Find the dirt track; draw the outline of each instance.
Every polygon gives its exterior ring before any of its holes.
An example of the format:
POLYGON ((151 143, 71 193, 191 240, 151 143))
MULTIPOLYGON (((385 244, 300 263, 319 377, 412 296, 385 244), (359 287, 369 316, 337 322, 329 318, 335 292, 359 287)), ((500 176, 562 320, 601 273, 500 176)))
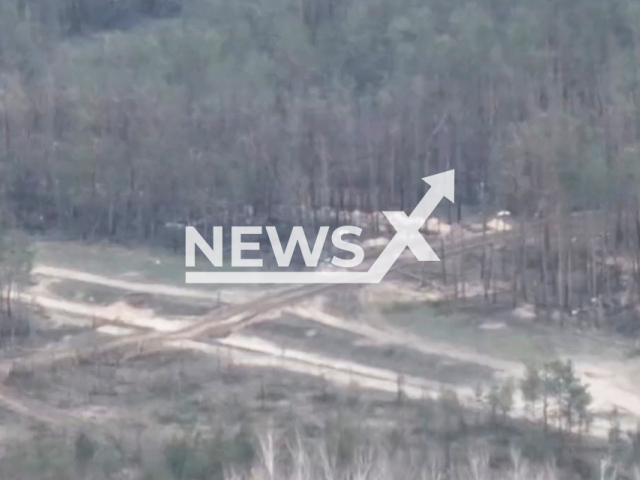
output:
POLYGON ((141 293, 189 299, 210 300, 218 299, 224 303, 239 304, 258 298, 264 294, 258 290, 254 292, 245 290, 241 292, 231 290, 221 289, 208 291, 167 285, 155 283, 143 283, 107 277, 74 270, 46 265, 39 265, 32 269, 32 274, 42 276, 66 280, 72 280, 119 289, 133 293, 141 293))
MULTIPOLYGON (((107 324, 128 328, 152 330, 147 333, 137 333, 98 345, 84 348, 69 348, 38 353, 0 365, 5 378, 10 372, 62 363, 75 363, 84 356, 98 355, 125 348, 133 349, 136 353, 165 348, 185 348, 211 352, 212 345, 196 342, 197 338, 208 336, 225 337, 251 323, 268 319, 269 313, 286 308, 296 315, 336 328, 345 329, 379 342, 392 343, 424 353, 442 355, 491 367, 510 375, 518 375, 522 370, 521 365, 468 351, 449 345, 431 344, 422 339, 397 330, 380 329, 367 325, 356 325, 325 313, 311 306, 292 307, 296 304, 337 287, 336 285, 310 285, 287 289, 269 297, 261 297, 242 305, 235 305, 195 322, 174 323, 165 319, 142 314, 123 307, 99 310, 94 307, 40 295, 31 299, 46 308, 66 311, 80 315, 97 314, 107 324)), ((383 390, 397 389, 397 373, 353 365, 342 368, 335 359, 320 358, 306 352, 289 353, 288 358, 276 358, 276 348, 235 335, 226 339, 218 338, 217 342, 239 351, 247 364, 284 367, 309 374, 315 371, 331 372, 336 381, 341 381, 348 372, 352 381, 356 376, 360 385, 383 390)), ((210 292, 153 284, 142 284, 48 266, 40 266, 33 270, 36 274, 63 279, 81 281, 129 291, 186 298, 211 298, 210 292)), ((591 385, 596 406, 615 405, 640 419, 640 396, 608 371, 599 373, 596 377, 588 374, 596 370, 592 364, 578 364, 577 368, 591 385)), ((39 405, 30 406, 3 388, 0 392, 0 403, 15 412, 44 421, 53 420, 57 413, 48 414, 49 409, 41 409, 39 405)), ((409 395, 424 395, 426 387, 434 387, 433 382, 413 377, 407 385, 409 395)), ((448 250, 449 255, 477 247, 483 240, 473 236, 461 240, 448 250)), ((514 232, 496 235, 493 241, 503 241, 512 236, 514 232)), ((393 268, 398 270, 414 260, 400 260, 393 268)))
MULTIPOLYGON (((117 308, 109 307, 97 307, 102 319, 107 324, 135 330, 142 328, 152 332, 125 336, 99 346, 42 353, 13 362, 3 370, 7 373, 24 368, 30 369, 55 363, 76 362, 84 356, 97 355, 124 347, 134 347, 133 355, 169 349, 186 349, 219 356, 221 347, 233 350, 234 362, 254 367, 278 368, 293 372, 320 377, 343 386, 353 384, 365 388, 394 393, 398 390, 399 373, 317 354, 290 349, 283 350, 280 346, 256 337, 248 337, 232 333, 251 323, 265 321, 279 316, 281 311, 330 327, 351 332, 381 344, 391 344, 429 355, 436 355, 490 367, 503 376, 520 377, 523 369, 521 364, 500 359, 441 342, 433 342, 390 326, 374 326, 368 323, 355 323, 325 312, 311 302, 295 306, 287 305, 307 300, 312 292, 319 293, 330 286, 313 286, 291 291, 286 296, 256 302, 242 307, 233 307, 216 321, 189 322, 177 321, 150 316, 133 308, 121 305, 117 308), (195 340, 211 332, 218 335, 214 344, 199 342, 195 340)), ((625 383, 622 375, 613 373, 613 369, 598 367, 590 362, 578 361, 575 368, 590 385, 596 409, 607 410, 614 406, 636 418, 640 418, 640 393, 625 383)), ((16 400, 5 388, 0 394, 0 403, 13 410, 41 421, 57 421, 58 416, 54 410, 16 400)), ((427 379, 403 375, 403 393, 412 398, 436 395, 444 385, 427 379)), ((96 307, 34 295, 32 300, 50 308, 78 314, 89 313, 96 307)), ((472 400, 473 388, 453 388, 462 399, 472 400)), ((593 427, 601 433, 606 432, 606 426, 601 422, 593 427)), ((521 401, 517 409, 524 414, 521 401)))
MULTIPOLYGON (((251 322, 258 314, 292 305, 341 286, 320 284, 292 287, 282 290, 276 294, 268 294, 243 304, 230 306, 220 312, 204 317, 198 322, 176 331, 170 332, 163 336, 155 331, 147 334, 138 334, 112 341, 96 347, 64 349, 53 352, 47 352, 44 356, 38 353, 12 362, 9 366, 0 364, 0 371, 7 373, 22 366, 32 367, 54 363, 76 362, 80 358, 94 354, 101 354, 127 347, 135 347, 141 350, 143 343, 148 347, 163 340, 192 339, 207 335, 226 335, 251 322)), ((82 272, 46 266, 37 266, 33 273, 54 277, 58 273, 62 279, 84 280, 88 283, 95 282, 100 285, 115 287, 126 291, 131 286, 135 291, 163 295, 178 296, 184 291, 187 298, 202 298, 202 291, 151 284, 140 284, 82 272)), ((456 243, 449 249, 447 255, 457 254, 477 246, 485 241, 476 234, 465 238, 456 239, 456 243)), ((398 260, 391 270, 397 270, 414 263, 415 259, 406 257, 398 260)), ((512 236, 514 232, 505 232, 494 235, 494 241, 505 241, 512 236)), ((366 262, 359 268, 365 270, 369 268, 371 262, 366 262)), ((119 327, 122 322, 114 317, 113 322, 119 327)))

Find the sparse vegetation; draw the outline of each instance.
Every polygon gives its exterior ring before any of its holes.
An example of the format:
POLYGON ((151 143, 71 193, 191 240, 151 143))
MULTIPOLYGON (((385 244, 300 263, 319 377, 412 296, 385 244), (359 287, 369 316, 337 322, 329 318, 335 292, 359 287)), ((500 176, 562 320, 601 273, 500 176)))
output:
MULTIPOLYGON (((98 443, 82 432, 68 448, 65 438, 47 433, 29 442, 14 446, 3 458, 0 468, 1 478, 26 480, 37 479, 83 479, 126 478, 162 480, 256 480, 261 479, 320 480, 364 478, 375 480, 398 478, 429 480, 448 478, 452 480, 481 479, 533 478, 544 480, 563 478, 608 479, 637 478, 638 459, 632 455, 637 447, 632 438, 610 439, 611 450, 583 459, 566 450, 565 457, 557 457, 561 449, 552 449, 557 437, 540 438, 541 431, 522 426, 524 436, 505 428, 506 442, 478 438, 471 429, 463 428, 465 413, 451 392, 443 392, 440 400, 431 406, 434 425, 439 425, 435 436, 419 437, 394 429, 385 440, 366 427, 351 426, 348 422, 330 423, 323 428, 321 436, 307 437, 296 429, 285 428, 275 431, 269 427, 261 428, 255 433, 244 423, 234 434, 220 430, 212 435, 182 433, 163 442, 143 446, 143 461, 139 464, 123 462, 116 463, 118 447, 108 445, 115 440, 103 439, 98 443), (161 448, 161 458, 150 454, 157 447, 161 448), (444 423, 437 419, 437 415, 444 415, 444 423)), ((587 448, 596 452, 601 448, 595 445, 587 448)))
MULTIPOLYGON (((0 0, 0 457, 0 480, 640 480, 640 390, 632 385, 638 370, 640 320, 640 0, 0 0), (455 204, 441 204, 422 229, 441 259, 440 264, 400 261, 381 285, 338 287, 190 287, 184 285, 183 228, 192 224, 209 240, 212 226, 276 225, 285 241, 296 224, 311 232, 344 224, 362 227, 367 262, 386 245, 393 231, 382 211, 410 212, 425 194, 424 176, 455 169, 455 204)), ((280 269, 261 248, 267 267, 280 269)))
POLYGON ((23 232, 12 227, 10 222, 3 218, 0 209, 0 337, 4 339, 27 335, 30 330, 27 313, 24 308, 20 308, 20 304, 14 305, 14 300, 18 297, 21 290, 29 281, 33 255, 28 238, 23 232))
POLYGON ((521 390, 534 419, 537 418, 538 404, 542 405, 542 418, 545 430, 549 427, 550 411, 554 410, 558 428, 570 433, 576 428, 580 432, 587 432, 592 419, 589 409, 591 398, 587 387, 576 376, 571 361, 564 362, 556 360, 544 363, 541 368, 531 364, 527 366, 526 375, 521 384, 521 390))

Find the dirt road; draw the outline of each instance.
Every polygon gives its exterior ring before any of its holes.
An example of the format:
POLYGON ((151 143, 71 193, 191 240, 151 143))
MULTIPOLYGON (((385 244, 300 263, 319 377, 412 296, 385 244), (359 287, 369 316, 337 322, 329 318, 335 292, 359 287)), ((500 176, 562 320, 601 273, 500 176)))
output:
MULTIPOLYGON (((245 358, 250 354, 254 356, 252 362, 266 364, 277 363, 274 349, 252 339, 248 344, 246 338, 232 334, 245 326, 275 316, 277 312, 338 287, 334 285, 308 285, 283 289, 276 294, 270 293, 241 305, 232 305, 221 312, 183 323, 130 311, 122 305, 96 310, 94 306, 79 304, 41 295, 31 299, 45 308, 62 310, 79 315, 97 316, 105 321, 121 328, 120 332, 128 332, 127 328, 146 329, 149 333, 136 333, 99 345, 82 348, 69 348, 37 353, 0 365, 5 375, 23 368, 29 369, 54 363, 74 363, 85 356, 98 355, 125 347, 140 352, 162 348, 190 348, 209 349, 208 344, 196 342, 197 338, 214 335, 220 344, 228 343, 227 347, 244 352, 245 358), (262 355, 262 360, 256 360, 254 355, 262 355), (265 356, 274 358, 266 361, 265 356)), ((430 343, 401 331, 380 330, 368 325, 355 326, 343 320, 307 306, 293 309, 292 313, 323 324, 351 331, 378 341, 391 342, 424 353, 435 354, 488 366, 508 374, 516 374, 522 370, 521 366, 454 346, 430 343)), ((196 299, 212 298, 210 292, 163 285, 138 283, 48 266, 38 266, 33 272, 38 275, 97 284, 127 291, 196 299)), ((616 384, 613 376, 601 375, 595 379, 594 396, 598 405, 616 405, 640 419, 640 395, 616 384)), ((332 358, 319 358, 308 352, 290 352, 283 365, 310 373, 310 365, 334 372, 335 378, 343 378, 345 366, 340 364, 340 360, 332 358)), ((352 379, 355 374, 363 386, 367 385, 389 391, 393 382, 396 389, 398 373, 364 366, 351 365, 346 367, 352 379)), ((448 251, 448 255, 456 254, 476 247, 487 240, 476 235, 457 241, 448 251)), ((408 384, 410 392, 414 383, 419 386, 421 396, 427 386, 434 387, 433 382, 414 378, 408 384)), ((5 388, 0 393, 0 403, 16 406, 15 411, 21 410, 5 388)), ((503 233, 492 237, 493 242, 510 238, 514 233, 503 233)), ((398 261, 393 269, 401 269, 414 259, 398 261)), ((588 376, 592 366, 579 365, 579 371, 588 376)), ((592 384, 594 378, 587 380, 592 384)))
MULTIPOLYGON (((132 356, 170 348, 192 350, 219 356, 222 348, 232 352, 234 363, 255 367, 274 368, 319 377, 342 386, 356 385, 360 387, 391 393, 398 393, 400 373, 389 369, 377 368, 312 352, 289 349, 257 337, 249 337, 230 332, 237 331, 248 324, 278 318, 283 311, 318 324, 350 332, 381 344, 393 344, 425 354, 444 357, 490 367, 503 376, 520 377, 524 368, 521 364, 496 358, 442 342, 433 342, 387 325, 383 327, 350 321, 323 311, 313 301, 287 308, 287 302, 278 298, 280 308, 276 310, 276 302, 258 302, 255 309, 244 309, 216 322, 216 330, 229 336, 213 339, 214 344, 195 341, 213 328, 210 323, 191 322, 187 325, 178 321, 172 326, 173 320, 156 317, 141 320, 135 316, 136 309, 126 306, 127 315, 122 315, 123 309, 104 307, 100 309, 101 319, 125 328, 111 333, 121 335, 144 327, 152 333, 129 335, 96 347, 42 353, 22 363, 13 363, 9 371, 19 369, 21 365, 30 369, 39 364, 46 365, 67 361, 76 362, 85 354, 94 355, 113 349, 115 345, 130 346, 137 343, 132 356)), ((615 405, 621 412, 640 420, 640 393, 623 384, 624 378, 608 369, 578 360, 575 364, 577 371, 591 387, 595 410, 608 411, 615 405)), ((456 387, 418 377, 402 375, 402 393, 411 398, 435 397, 444 387, 454 390, 462 400, 473 401, 473 387, 456 387)), ((32 299, 43 305, 78 314, 94 307, 67 301, 60 301, 43 296, 32 299)), ((6 391, 0 391, 0 402, 9 406, 18 404, 6 391)), ((606 422, 599 420, 593 427, 603 435, 606 430, 606 422)), ((516 407, 519 415, 525 415, 522 400, 518 399, 516 407)), ((19 412, 28 413, 30 408, 23 406, 19 412)), ((46 419, 46 409, 37 413, 46 419)))
POLYGON ((33 275, 55 278, 61 280, 71 280, 118 289, 132 293, 141 293, 200 300, 219 301, 224 303, 239 304, 254 300, 264 295, 264 290, 238 290, 220 289, 208 291, 174 286, 156 283, 143 283, 107 277, 70 269, 56 267, 49 265, 37 265, 32 271, 33 275))

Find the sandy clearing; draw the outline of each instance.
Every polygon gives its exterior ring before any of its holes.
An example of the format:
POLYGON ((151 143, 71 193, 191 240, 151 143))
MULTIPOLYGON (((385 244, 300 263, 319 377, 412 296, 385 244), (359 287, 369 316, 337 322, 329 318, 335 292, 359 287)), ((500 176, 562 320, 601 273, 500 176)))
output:
POLYGON ((62 426, 66 428, 70 426, 77 426, 80 420, 74 416, 25 397, 19 396, 12 392, 9 392, 7 388, 3 386, 0 389, 0 406, 8 409, 13 412, 40 422, 45 423, 62 426))
MULTIPOLYGON (((445 387, 455 391, 463 399, 472 400, 473 392, 472 387, 455 387, 439 382, 413 376, 402 375, 395 371, 373 367, 346 360, 328 357, 318 354, 283 347, 259 337, 232 334, 224 338, 216 339, 214 344, 185 339, 163 341, 157 350, 172 348, 197 351, 229 359, 235 364, 258 367, 282 369, 296 373, 325 378, 342 386, 358 385, 363 388, 393 393, 397 392, 399 378, 402 378, 402 390, 405 395, 415 399, 430 397, 435 398, 445 387)), ((119 327, 105 326, 100 329, 104 333, 116 336, 128 334, 132 331, 119 327)), ((281 315, 280 311, 276 314, 270 313, 256 317, 256 321, 264 321, 281 315)), ((145 350, 145 354, 151 353, 145 350)))
POLYGON ((288 308, 287 312, 293 315, 331 327, 357 334, 383 344, 390 344, 402 346, 428 355, 437 355, 490 367, 499 372, 512 375, 521 375, 524 367, 513 362, 504 361, 490 356, 466 350, 444 342, 430 342, 418 336, 386 325, 373 327, 370 323, 361 323, 345 319, 328 313, 311 304, 303 306, 288 308))
POLYGON ((32 274, 69 280, 73 280, 116 288, 126 290, 132 292, 147 293, 188 298, 210 299, 215 298, 216 292, 211 292, 159 284, 143 283, 116 279, 75 270, 43 265, 38 265, 32 269, 32 274))
POLYGON ((534 306, 530 304, 524 304, 512 310, 512 314, 518 318, 522 320, 530 321, 536 319, 537 317, 534 306))
MULTIPOLYGON (((399 377, 401 381, 403 394, 413 399, 436 398, 445 387, 451 389, 464 400, 472 400, 474 392, 470 387, 455 387, 439 382, 413 376, 402 375, 395 371, 373 367, 350 361, 328 357, 318 354, 282 347, 259 337, 234 334, 217 340, 211 344, 188 339, 168 340, 158 346, 157 351, 167 348, 195 351, 220 357, 230 361, 234 364, 253 367, 281 369, 296 373, 323 378, 340 386, 347 387, 355 385, 363 388, 397 394, 399 377)), ((113 335, 127 335, 126 329, 105 327, 104 332, 113 335)), ((267 320, 262 315, 256 320, 267 320)), ((141 352, 147 355, 155 350, 141 352)))
MULTIPOLYGON (((197 328, 189 333, 189 337, 180 338, 171 320, 155 317, 143 319, 124 318, 123 322, 132 321, 132 327, 144 325, 152 329, 164 329, 165 336, 159 335, 155 349, 172 348, 195 350, 209 354, 220 355, 222 350, 227 359, 230 355, 234 363, 251 367, 274 368, 322 378, 341 386, 357 385, 362 388, 397 394, 400 373, 391 370, 378 368, 349 361, 293 349, 285 349, 278 345, 258 337, 249 337, 234 333, 224 338, 217 338, 213 345, 192 340, 198 333, 197 328)), ((286 309, 287 312, 334 328, 344 329, 380 343, 394 343, 428 354, 434 354, 484 365, 496 369, 509 376, 519 377, 523 367, 515 362, 507 362, 439 342, 431 343, 412 335, 390 328, 377 328, 367 324, 351 322, 308 305, 286 309)), ((625 428, 632 428, 640 415, 640 399, 638 395, 613 382, 610 369, 577 362, 576 369, 591 386, 595 408, 608 411, 615 404, 622 413, 627 412, 636 419, 621 419, 625 428)), ((472 403, 474 393, 472 387, 457 387, 418 377, 403 375, 401 381, 403 394, 414 399, 435 397, 445 388, 453 390, 463 401, 472 403)), ((56 421, 57 410, 17 400, 8 392, 0 391, 0 404, 18 413, 51 423, 56 421)), ((126 341, 129 331, 126 327, 100 326, 103 333, 120 336, 126 341)), ((273 309, 249 318, 251 322, 265 321, 280 315, 283 309, 273 309)), ((62 307, 77 314, 94 308, 63 301, 62 307)), ((240 313, 220 322, 221 326, 226 325, 231 331, 246 314, 240 313)), ((593 434, 606 435, 609 423, 598 418, 594 424, 593 434)), ((516 398, 515 416, 525 416, 522 399, 516 398)), ((124 310, 130 314, 140 313, 127 305, 124 310)), ((139 353, 149 353, 146 348, 139 353)), ((100 314, 107 315, 108 309, 100 314)), ((61 306, 54 301, 53 306, 61 306)), ((118 314, 118 310, 109 312, 118 314)))
MULTIPOLYGON (((494 368, 500 376, 521 377, 523 370, 522 364, 502 360, 441 342, 430 342, 420 337, 385 325, 384 327, 350 321, 323 311, 312 303, 303 306, 286 308, 287 313, 327 326, 352 332, 377 343, 398 345, 429 355, 437 355, 494 368)), ((115 323, 123 325, 103 325, 98 328, 99 332, 117 336, 122 336, 133 332, 127 326, 171 334, 186 328, 197 328, 197 321, 180 319, 168 319, 156 316, 149 310, 137 309, 123 303, 102 307, 71 302, 39 295, 30 297, 32 301, 48 309, 115 323)), ((625 383, 625 375, 612 372, 613 368, 603 368, 590 362, 573 360, 576 370, 590 386, 594 408, 598 410, 610 410, 615 407, 640 419, 640 397, 634 387, 625 383), (599 372, 594 377, 593 372, 599 372)), ((350 369, 355 365, 345 366, 341 360, 313 357, 305 358, 295 354, 289 361, 299 360, 307 364, 323 364, 326 368, 333 363, 333 368, 350 369)), ((354 367, 361 375, 375 377, 386 385, 390 382, 397 388, 397 373, 386 372, 382 376, 377 368, 368 373, 359 366, 354 367)), ((220 322, 217 326, 231 328, 243 319, 243 314, 238 314, 220 322)), ((280 316, 281 312, 277 309, 257 316, 251 322, 265 321, 280 316)), ((271 345, 259 351, 263 355, 282 356, 282 350, 271 345)), ((253 338, 252 349, 256 350, 257 340, 253 338)), ((237 344, 236 348, 248 349, 246 345, 237 344)), ((437 387, 431 382, 431 390, 437 387)), ((176 341, 193 341, 185 339, 176 341)))
MULTIPOLYGON (((634 365, 627 364, 620 362, 609 362, 598 360, 597 364, 593 363, 595 359, 568 357, 564 360, 572 360, 577 374, 589 385, 589 389, 593 397, 593 407, 611 411, 614 405, 622 413, 626 412, 640 419, 640 397, 637 384, 631 382, 634 365)), ((637 366, 637 361, 633 362, 637 366)))
MULTIPOLYGON (((433 354, 486 366, 493 368, 504 377, 522 378, 524 366, 518 363, 499 359, 467 350, 441 342, 430 342, 420 337, 389 327, 375 328, 367 324, 351 322, 308 305, 287 309, 288 312, 321 324, 349 331, 383 344, 394 343, 427 354, 433 354)), ((623 363, 596 364, 583 358, 560 357, 564 360, 572 360, 576 373, 588 386, 593 399, 592 405, 595 412, 610 412, 615 406, 622 414, 626 413, 634 418, 623 419, 625 427, 631 429, 635 428, 640 417, 640 391, 629 381, 630 375, 625 375, 623 363)), ((600 422, 599 428, 606 432, 607 424, 600 422)))
POLYGON ((137 309, 123 302, 119 302, 108 306, 99 306, 73 302, 41 295, 24 295, 20 298, 26 302, 38 305, 46 309, 86 317, 92 321, 88 325, 99 323, 99 320, 126 324, 136 328, 149 329, 161 332, 174 332, 195 324, 194 320, 188 320, 179 318, 171 319, 156 316, 151 309, 137 309))
POLYGON ((487 322, 482 324, 477 328, 479 328, 483 330, 503 330, 507 328, 507 325, 503 322, 487 322))
MULTIPOLYGON (((288 313, 328 326, 352 332, 370 340, 383 344, 396 344, 425 354, 441 356, 491 367, 504 376, 521 377, 523 370, 523 366, 514 362, 504 361, 442 342, 429 342, 415 335, 387 326, 373 326, 366 323, 355 323, 325 312, 312 303, 306 305, 288 308, 288 313)), ((123 325, 105 325, 98 327, 100 332, 120 336, 132 331, 126 327, 142 328, 165 333, 174 333, 187 328, 197 328, 197 322, 193 320, 179 319, 168 319, 157 316, 150 310, 136 309, 122 302, 105 307, 79 303, 53 298, 43 295, 31 295, 27 299, 47 309, 85 317, 123 325)), ((640 397, 631 385, 624 385, 625 377, 618 373, 613 375, 611 369, 604 370, 592 363, 575 362, 576 370, 589 385, 594 399, 594 408, 601 410, 610 410, 614 405, 621 410, 640 418, 640 397), (595 371, 601 372, 597 377, 588 374, 595 371)), ((231 327, 243 319, 241 313, 219 323, 220 328, 231 327)), ((281 312, 274 310, 270 314, 257 316, 253 321, 263 321, 279 316, 281 312)), ((95 275, 81 274, 79 279, 88 280, 96 280, 95 275)), ((270 355, 278 355, 271 350, 270 355)), ((183 289, 178 289, 181 295, 183 289)), ((385 382, 392 381, 387 378, 385 382)))
POLYGON ((96 329, 97 332, 109 335, 116 336, 121 336, 133 334, 135 333, 135 330, 129 328, 112 325, 103 325, 96 329))
POLYGON ((265 294, 264 290, 238 289, 219 289, 210 291, 187 288, 154 283, 144 283, 133 281, 121 280, 75 270, 43 265, 38 265, 32 269, 32 274, 66 280, 72 280, 125 290, 129 292, 153 294, 157 295, 206 300, 213 302, 220 301, 224 303, 239 304, 257 299, 265 294))
MULTIPOLYGON (((274 365, 278 368, 289 368, 302 373, 318 375, 317 369, 324 371, 331 370, 337 381, 352 383, 355 375, 363 387, 380 389, 395 392, 397 388, 397 373, 342 361, 313 354, 288 350, 233 334, 230 341, 238 343, 225 345, 246 356, 254 355, 253 359, 246 360, 257 365, 274 365), (256 360, 255 355, 263 356, 256 360)), ((522 371, 522 366, 511 362, 507 362, 439 342, 428 342, 423 339, 403 332, 369 326, 356 332, 378 342, 392 342, 430 354, 435 354, 485 365, 515 376, 522 371)), ((37 274, 57 278, 83 281, 131 291, 189 298, 212 299, 213 293, 170 286, 123 281, 77 271, 44 266, 39 266, 33 272, 37 274)), ((152 316, 141 318, 139 310, 123 305, 111 311, 99 311, 98 315, 120 319, 125 323, 166 333, 157 337, 161 343, 186 346, 203 345, 191 339, 210 330, 212 324, 196 325, 186 325, 188 331, 184 337, 171 335, 181 328, 169 320, 152 316)), ((592 378, 587 374, 593 370, 591 364, 576 363, 576 368, 591 386, 595 404, 600 408, 610 405, 617 405, 621 409, 639 417, 638 407, 640 402, 635 392, 621 384, 621 378, 614 376, 592 378)), ((72 310, 76 315, 94 317, 96 307, 48 298, 48 308, 72 310), (84 307, 94 311, 90 315, 84 307)), ((216 326, 232 329, 249 318, 253 322, 265 319, 254 305, 249 310, 230 317, 216 326)), ((318 308, 311 311, 297 312, 338 328, 352 329, 354 324, 332 316, 318 315, 318 308)), ((424 395, 424 388, 441 386, 435 382, 420 386, 419 392, 411 390, 414 381, 421 383, 421 379, 405 379, 407 395, 424 395)), ((126 328, 119 330, 107 329, 105 333, 123 335, 127 332, 126 328)), ((273 316, 277 315, 277 309, 268 306, 273 316)), ((257 298, 265 297, 263 291, 257 290, 257 298)))
POLYGON ((359 291, 359 295, 364 304, 375 305, 390 305, 394 303, 427 302, 435 302, 447 300, 447 292, 440 288, 420 289, 416 289, 409 285, 398 281, 386 280, 378 284, 369 285, 365 288, 359 291))
MULTIPOLYGON (((403 394, 413 399, 436 398, 446 385, 417 377, 401 375, 391 370, 380 369, 348 361, 339 360, 293 349, 283 349, 276 345, 259 338, 239 335, 234 335, 218 341, 219 346, 188 340, 179 340, 168 342, 166 346, 179 349, 186 349, 223 357, 238 365, 267 368, 282 369, 292 372, 322 378, 343 387, 357 386, 363 388, 396 394, 400 384, 403 394)), ((452 387, 461 399, 471 400, 473 393, 472 388, 452 387)))
MULTIPOLYGON (((353 385, 385 392, 397 392, 399 372, 382 369, 308 352, 285 348, 260 338, 232 334, 226 338, 216 339, 217 346, 185 338, 162 341, 159 348, 181 348, 219 355, 222 347, 228 353, 232 349, 234 362, 248 366, 285 369, 292 372, 321 377, 343 386, 353 385)), ((287 313, 331 327, 349 331, 379 344, 396 344, 426 354, 440 356, 487 366, 496 370, 500 376, 520 378, 525 368, 521 364, 498 359, 440 342, 429 342, 416 336, 391 328, 377 328, 368 324, 351 322, 308 305, 284 309, 287 313)), ((592 393, 594 412, 609 412, 615 405, 622 414, 627 413, 635 418, 621 419, 625 428, 633 428, 640 417, 640 395, 629 385, 623 385, 624 375, 614 375, 612 366, 605 368, 582 361, 574 361, 576 371, 589 386, 592 393)), ((473 401, 472 387, 454 387, 450 385, 417 377, 403 376, 403 392, 413 399, 423 398, 427 395, 434 397, 446 387, 454 391, 465 401, 473 401)), ((266 321, 280 316, 281 311, 275 310, 254 317, 252 322, 266 321)), ((130 331, 105 326, 103 332, 114 335, 125 335, 130 331)), ((602 435, 606 434, 608 426, 605 420, 599 419, 594 425, 602 435)), ((522 399, 517 398, 518 415, 525 416, 522 399)), ((239 320, 234 316, 224 321, 231 326, 239 320)))
MULTIPOLYGON (((377 368, 293 349, 283 349, 276 345, 261 338, 238 335, 233 335, 224 339, 218 340, 215 345, 189 340, 177 340, 165 343, 165 347, 195 351, 227 359, 234 364, 248 367, 280 369, 295 373, 321 378, 342 387, 356 387, 397 395, 399 384, 403 395, 414 400, 437 399, 444 389, 455 392, 459 399, 469 407, 475 404, 474 388, 454 386, 413 376, 403 375, 399 382, 399 374, 395 371, 377 368)), ((590 434, 602 438, 607 438, 610 426, 609 422, 606 418, 596 417, 591 425, 590 434)), ((514 405, 511 415, 522 418, 530 418, 520 394, 514 396, 514 405)), ((625 429, 634 429, 637 418, 633 419, 622 417, 620 424, 625 429)), ((554 414, 550 409, 550 419, 554 414)))

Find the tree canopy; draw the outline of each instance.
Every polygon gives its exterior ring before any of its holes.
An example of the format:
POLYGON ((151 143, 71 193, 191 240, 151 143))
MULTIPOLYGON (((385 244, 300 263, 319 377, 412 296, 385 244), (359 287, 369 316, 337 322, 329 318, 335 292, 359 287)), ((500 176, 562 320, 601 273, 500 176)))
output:
POLYGON ((640 9, 638 0, 397 0, 234 0, 17 0, 0 5, 0 154, 5 194, 17 219, 23 224, 62 228, 83 235, 154 235, 158 225, 170 221, 220 220, 220 216, 248 205, 267 216, 283 206, 372 210, 411 208, 426 189, 420 177, 450 168, 457 169, 459 201, 472 206, 484 201, 525 214, 547 215, 558 203, 573 210, 613 204, 637 208, 640 125, 638 56, 640 9))

